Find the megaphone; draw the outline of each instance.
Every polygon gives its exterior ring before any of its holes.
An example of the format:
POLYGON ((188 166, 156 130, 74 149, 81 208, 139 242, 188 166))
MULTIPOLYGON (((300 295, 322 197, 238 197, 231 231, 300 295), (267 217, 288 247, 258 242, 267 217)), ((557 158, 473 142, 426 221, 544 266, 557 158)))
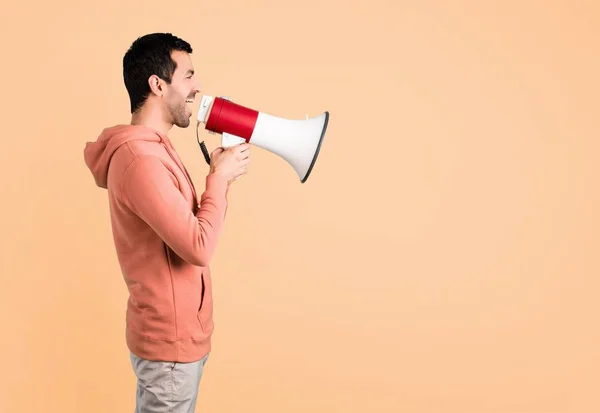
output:
MULTIPOLYGON (((222 135, 222 147, 228 147, 245 142, 262 148, 284 159, 296 172, 302 183, 306 182, 316 162, 327 128, 330 113, 326 112, 317 117, 302 119, 287 119, 278 117, 237 104, 226 97, 212 97, 204 94, 201 101, 197 117, 198 125, 202 122, 210 133, 222 135)), ((203 141, 200 145, 206 160, 210 165, 210 159, 203 141)))

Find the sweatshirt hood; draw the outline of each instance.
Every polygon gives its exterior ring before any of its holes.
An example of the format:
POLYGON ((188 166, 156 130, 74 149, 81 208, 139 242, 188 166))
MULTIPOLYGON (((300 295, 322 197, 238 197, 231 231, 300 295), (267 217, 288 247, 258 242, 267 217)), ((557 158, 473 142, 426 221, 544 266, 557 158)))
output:
POLYGON ((141 125, 116 125, 102 130, 96 141, 86 143, 84 150, 84 159, 93 176, 97 186, 103 188, 107 188, 108 174, 111 158, 119 147, 124 144, 136 140, 140 140, 156 142, 165 142, 166 138, 157 131, 141 125))

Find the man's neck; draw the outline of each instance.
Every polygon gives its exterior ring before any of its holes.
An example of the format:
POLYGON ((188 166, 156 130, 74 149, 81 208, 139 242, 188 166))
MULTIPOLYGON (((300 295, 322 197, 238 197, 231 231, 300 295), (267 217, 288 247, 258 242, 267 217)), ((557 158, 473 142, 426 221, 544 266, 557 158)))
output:
POLYGON ((167 135, 173 125, 163 119, 163 115, 161 111, 157 108, 153 108, 150 106, 145 106, 145 107, 134 113, 131 118, 131 125, 141 125, 155 130, 163 134, 163 135, 167 135))

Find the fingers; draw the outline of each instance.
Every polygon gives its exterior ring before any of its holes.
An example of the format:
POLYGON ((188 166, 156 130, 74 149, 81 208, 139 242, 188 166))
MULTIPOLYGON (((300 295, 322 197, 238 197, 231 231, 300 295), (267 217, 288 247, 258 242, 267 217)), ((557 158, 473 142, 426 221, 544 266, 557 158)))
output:
POLYGON ((251 153, 250 144, 248 143, 244 143, 236 146, 235 149, 236 159, 239 160, 243 160, 249 158, 251 153))
POLYGON ((250 158, 249 157, 239 162, 238 163, 239 166, 238 171, 234 178, 234 181, 236 181, 246 174, 248 171, 248 166, 250 162, 250 158))
POLYGON ((249 153, 250 151, 250 144, 248 143, 244 143, 237 145, 235 148, 236 153, 238 154, 242 154, 249 153))
POLYGON ((224 168, 229 170, 232 177, 230 182, 236 181, 247 173, 249 163, 251 162, 250 151, 250 144, 246 142, 232 146, 223 148, 224 147, 218 148, 213 153, 219 154, 223 152, 223 154, 218 156, 219 160, 223 162, 224 168))
POLYGON ((242 160, 250 159, 250 150, 246 150, 246 151, 241 153, 235 156, 238 161, 244 161, 242 160))
POLYGON ((247 167, 247 165, 251 162, 251 158, 250 157, 246 157, 238 162, 238 163, 240 166, 241 167, 247 167))
POLYGON ((233 179, 233 181, 236 181, 242 177, 247 173, 247 168, 243 167, 242 169, 241 167, 235 175, 233 179))
POLYGON ((242 170, 237 174, 236 175, 234 179, 234 181, 236 181, 244 176, 247 172, 247 170, 242 170))

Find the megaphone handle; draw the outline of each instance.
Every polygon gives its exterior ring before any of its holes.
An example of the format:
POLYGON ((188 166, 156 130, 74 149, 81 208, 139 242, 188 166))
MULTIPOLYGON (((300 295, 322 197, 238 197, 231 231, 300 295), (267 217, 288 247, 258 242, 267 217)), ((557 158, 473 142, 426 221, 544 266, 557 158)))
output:
POLYGON ((200 147, 204 155, 204 157, 208 165, 210 165, 210 155, 208 151, 204 142, 203 140, 200 144, 200 147))

